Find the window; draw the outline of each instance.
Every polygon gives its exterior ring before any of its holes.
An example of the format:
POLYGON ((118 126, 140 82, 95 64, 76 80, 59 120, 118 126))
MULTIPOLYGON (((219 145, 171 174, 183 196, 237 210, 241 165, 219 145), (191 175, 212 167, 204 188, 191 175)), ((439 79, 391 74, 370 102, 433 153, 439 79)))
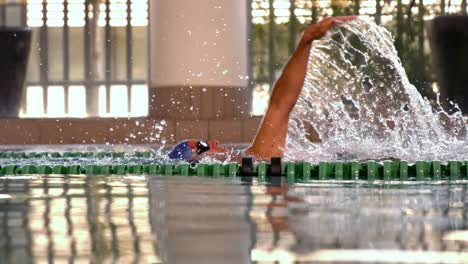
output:
POLYGON ((2 7, 3 14, 10 14, 12 10, 18 10, 16 16, 4 17, 4 24, 11 25, 13 20, 18 25, 26 25, 33 28, 33 36, 28 73, 28 86, 21 117, 87 117, 91 116, 110 117, 131 117, 148 115, 147 71, 149 62, 147 61, 148 39, 147 29, 148 23, 148 0, 28 0, 24 6, 24 1, 10 1, 2 7))

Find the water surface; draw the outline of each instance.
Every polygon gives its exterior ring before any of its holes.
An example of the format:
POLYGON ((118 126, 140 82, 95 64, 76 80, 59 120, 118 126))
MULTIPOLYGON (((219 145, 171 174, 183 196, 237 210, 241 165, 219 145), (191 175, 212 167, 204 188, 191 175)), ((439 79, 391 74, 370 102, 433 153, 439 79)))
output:
POLYGON ((415 185, 411 186, 387 185, 376 186, 328 183, 276 187, 256 184, 246 185, 235 179, 210 179, 190 177, 124 176, 50 176, 0 177, 0 263, 39 263, 51 261, 73 263, 92 261, 96 263, 119 261, 123 263, 258 263, 268 262, 291 263, 297 260, 308 262, 329 261, 339 263, 375 262, 386 263, 468 263, 468 185, 415 185))

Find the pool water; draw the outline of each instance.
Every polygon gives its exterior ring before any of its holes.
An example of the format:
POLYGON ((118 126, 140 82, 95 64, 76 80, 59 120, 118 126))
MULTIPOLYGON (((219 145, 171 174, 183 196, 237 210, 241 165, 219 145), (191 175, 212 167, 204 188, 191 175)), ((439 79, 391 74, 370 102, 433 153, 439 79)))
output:
POLYGON ((53 260, 57 263, 110 263, 114 262, 127 263, 291 263, 297 261, 311 262, 356 263, 368 262, 375 263, 468 263, 468 185, 429 184, 421 185, 374 185, 331 183, 273 186, 254 183, 246 184, 237 179, 211 179, 191 177, 129 176, 24 176, 0 177, 0 263, 41 263, 53 260))

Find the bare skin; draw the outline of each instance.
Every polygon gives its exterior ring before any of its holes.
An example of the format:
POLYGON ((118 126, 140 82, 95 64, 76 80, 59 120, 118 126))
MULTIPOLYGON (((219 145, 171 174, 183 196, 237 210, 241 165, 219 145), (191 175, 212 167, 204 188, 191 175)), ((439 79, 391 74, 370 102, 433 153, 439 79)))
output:
POLYGON ((282 157, 285 144, 290 114, 300 95, 305 79, 310 49, 313 41, 322 38, 331 28, 340 23, 355 19, 357 16, 343 16, 339 17, 329 17, 311 26, 304 31, 302 38, 295 51, 284 68, 281 75, 275 84, 270 99, 269 106, 254 140, 250 147, 245 152, 246 154, 260 159, 268 159, 272 157, 282 157))
MULTIPOLYGON (((311 46, 313 41, 322 38, 332 28, 336 25, 357 18, 357 16, 343 16, 339 17, 330 17, 308 27, 304 32, 302 38, 293 54, 283 70, 281 75, 274 85, 270 99, 269 106, 254 140, 250 146, 245 150, 245 154, 260 159, 268 159, 272 157, 282 157, 285 144, 290 114, 300 95, 304 83, 311 46)), ((209 141, 210 150, 204 154, 223 161, 229 157, 232 161, 239 161, 240 157, 235 156, 235 154, 226 149, 219 146, 216 140, 209 141)), ((318 133, 312 127, 310 133, 312 141, 319 141, 318 133)))

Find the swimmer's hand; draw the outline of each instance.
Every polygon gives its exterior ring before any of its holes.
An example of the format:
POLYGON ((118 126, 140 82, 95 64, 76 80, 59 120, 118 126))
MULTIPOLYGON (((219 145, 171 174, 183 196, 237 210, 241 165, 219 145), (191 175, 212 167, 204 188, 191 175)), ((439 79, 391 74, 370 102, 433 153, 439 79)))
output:
POLYGON ((308 27, 304 32, 301 41, 302 44, 309 44, 314 40, 316 40, 322 38, 330 29, 334 27, 334 26, 347 21, 353 20, 357 18, 357 16, 339 16, 337 17, 329 17, 324 19, 319 22, 308 27))

